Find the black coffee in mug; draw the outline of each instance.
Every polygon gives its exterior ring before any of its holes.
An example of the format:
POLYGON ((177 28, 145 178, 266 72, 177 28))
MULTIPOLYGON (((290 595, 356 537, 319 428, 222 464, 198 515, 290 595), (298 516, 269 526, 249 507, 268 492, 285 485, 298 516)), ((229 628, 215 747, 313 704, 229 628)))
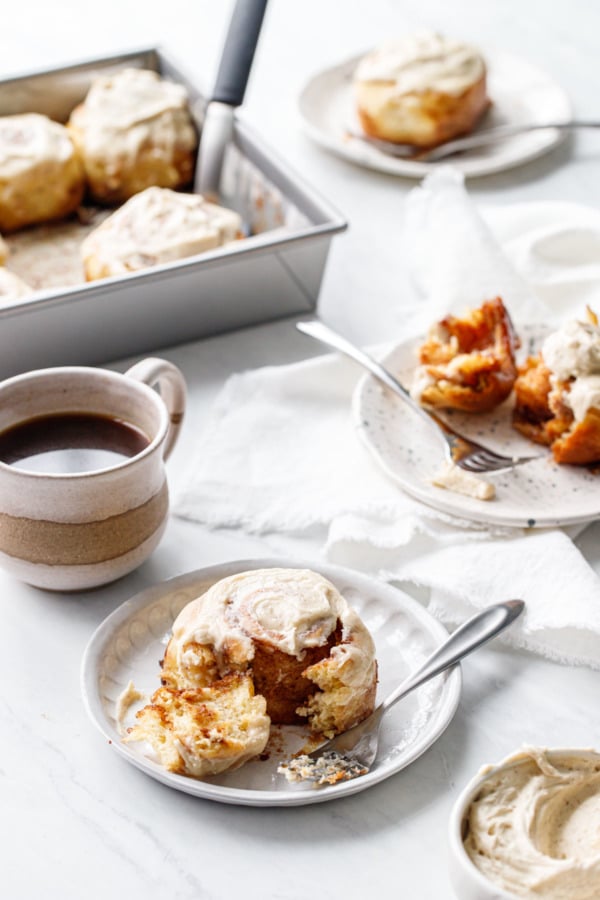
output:
POLYGON ((17 424, 0 433, 0 461, 27 471, 46 474, 75 474, 108 468, 137 455, 149 445, 150 441, 140 429, 120 419, 94 413, 74 412, 35 417, 17 424))

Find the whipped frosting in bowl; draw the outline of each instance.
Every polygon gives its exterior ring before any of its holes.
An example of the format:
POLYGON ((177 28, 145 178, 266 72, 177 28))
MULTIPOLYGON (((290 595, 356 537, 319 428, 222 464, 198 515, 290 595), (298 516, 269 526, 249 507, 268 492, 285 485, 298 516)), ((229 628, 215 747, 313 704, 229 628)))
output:
POLYGON ((495 766, 485 767, 463 792, 455 804, 450 822, 451 878, 458 896, 463 900, 506 900, 520 897, 553 900, 594 900, 600 896, 600 753, 593 750, 532 748, 527 747, 495 766))

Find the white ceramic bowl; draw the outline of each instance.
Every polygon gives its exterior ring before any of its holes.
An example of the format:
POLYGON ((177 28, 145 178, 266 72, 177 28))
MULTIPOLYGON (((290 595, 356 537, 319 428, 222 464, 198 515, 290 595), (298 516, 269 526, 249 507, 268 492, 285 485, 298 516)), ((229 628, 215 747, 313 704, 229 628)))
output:
MULTIPOLYGON (((463 840, 465 821, 472 802, 488 779, 500 771, 519 765, 523 759, 510 758, 505 762, 490 767, 483 773, 477 774, 466 786, 456 800, 451 813, 449 823, 449 868, 450 880, 457 898, 461 900, 523 900, 523 898, 505 890, 491 881, 474 865, 466 851, 463 840)), ((569 748, 556 748, 546 751, 550 762, 559 762, 562 757, 599 760, 600 753, 591 749, 569 748)))

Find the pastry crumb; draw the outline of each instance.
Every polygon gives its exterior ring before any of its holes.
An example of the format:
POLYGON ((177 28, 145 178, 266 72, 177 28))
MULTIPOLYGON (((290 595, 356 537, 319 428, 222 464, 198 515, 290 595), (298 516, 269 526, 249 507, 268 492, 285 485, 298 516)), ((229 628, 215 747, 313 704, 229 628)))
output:
POLYGON ((277 772, 284 775, 289 782, 295 783, 303 781, 311 781, 317 785, 334 784, 366 774, 369 770, 354 758, 345 756, 336 751, 327 751, 316 760, 305 754, 299 755, 279 765, 277 772))

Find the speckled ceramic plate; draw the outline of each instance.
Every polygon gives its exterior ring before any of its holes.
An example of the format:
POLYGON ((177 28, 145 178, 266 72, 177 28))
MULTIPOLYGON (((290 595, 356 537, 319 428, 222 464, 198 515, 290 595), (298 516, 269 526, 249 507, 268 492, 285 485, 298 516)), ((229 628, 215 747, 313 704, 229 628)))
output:
MULTIPOLYGON (((237 561, 191 572, 141 592, 113 612, 97 629, 86 650, 82 666, 82 693, 87 710, 95 725, 121 756, 156 780, 185 793, 226 803, 256 806, 294 806, 325 801, 359 792, 403 769, 420 756, 440 736, 453 717, 460 697, 461 673, 458 667, 423 686, 391 709, 383 720, 379 758, 369 774, 334 786, 291 785, 276 770, 281 761, 300 748, 307 735, 301 727, 284 726, 274 729, 268 748, 269 759, 252 761, 234 772, 199 780, 169 773, 158 764, 148 744, 124 744, 117 717, 117 700, 130 681, 149 696, 159 685, 159 667, 173 620, 184 606, 218 580, 236 572, 266 567, 312 568, 331 580, 360 614, 375 640, 379 667, 378 699, 382 699, 448 636, 444 628, 413 599, 393 587, 342 568, 278 559, 237 561)), ((123 725, 130 724, 141 701, 130 712, 123 725)))
MULTIPOLYGON (((486 475, 486 479, 495 484, 497 497, 490 501, 481 501, 433 486, 430 481, 443 460, 443 444, 436 431, 414 414, 408 405, 384 388, 369 374, 359 382, 354 397, 354 414, 358 432, 381 466, 406 492, 426 504, 447 513, 483 523, 505 526, 534 527, 562 526, 590 521, 600 516, 600 476, 583 467, 557 465, 548 450, 528 441, 511 427, 512 398, 491 413, 480 415, 453 413, 446 418, 458 431, 505 455, 539 455, 539 459, 516 468, 486 475)), ((419 340, 412 340, 398 345, 381 361, 405 386, 410 386, 416 363, 419 340)), ((536 351, 547 331, 543 326, 520 330, 522 341, 521 355, 525 356, 536 351)))
MULTIPOLYGON (((333 67, 319 72, 308 81, 299 98, 299 107, 305 129, 312 139, 334 153, 367 168, 401 176, 421 178, 437 166, 450 162, 468 177, 488 175, 522 164, 547 152, 563 140, 566 135, 554 128, 527 133, 484 147, 474 149, 440 163, 429 163, 408 159, 397 159, 349 134, 362 131, 355 115, 352 88, 352 75, 361 56, 357 56, 333 67)), ((571 118, 570 102, 564 90, 547 74, 528 62, 508 54, 489 49, 484 53, 488 66, 488 92, 493 102, 489 111, 477 127, 483 129, 503 125, 533 122, 565 121, 571 118)))

